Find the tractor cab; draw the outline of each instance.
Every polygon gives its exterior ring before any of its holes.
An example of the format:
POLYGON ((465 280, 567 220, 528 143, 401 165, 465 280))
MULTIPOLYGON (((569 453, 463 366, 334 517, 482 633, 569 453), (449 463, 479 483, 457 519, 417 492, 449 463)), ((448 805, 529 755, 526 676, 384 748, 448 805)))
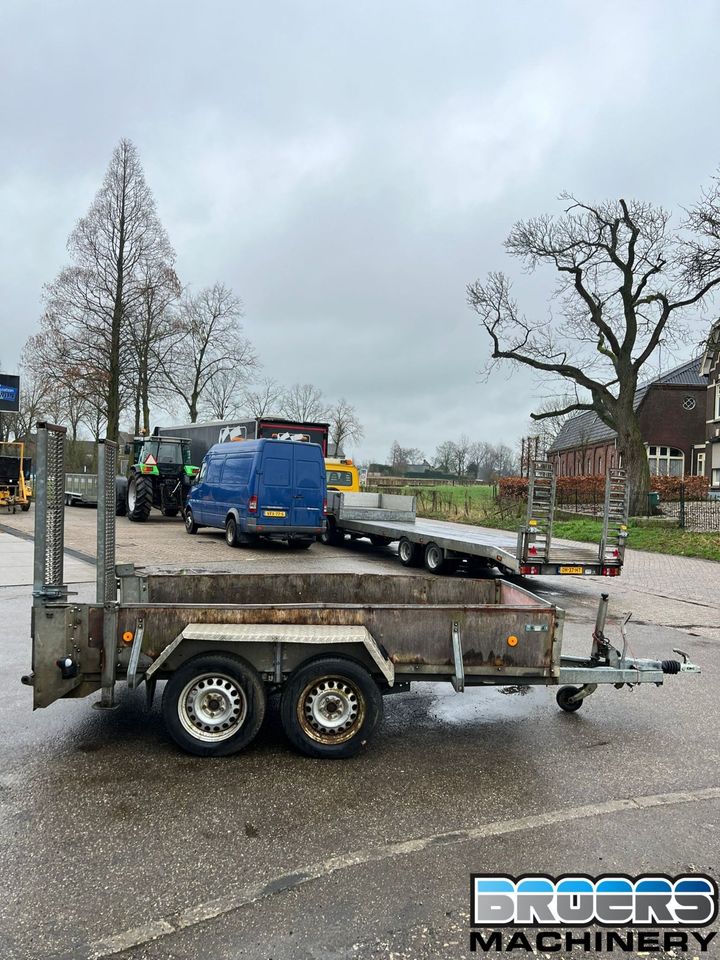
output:
POLYGON ((125 446, 126 453, 133 453, 124 492, 126 513, 130 520, 143 521, 147 519, 153 506, 161 511, 165 516, 174 517, 184 509, 187 493, 198 472, 198 467, 191 464, 190 441, 186 439, 154 436, 139 436, 125 446))

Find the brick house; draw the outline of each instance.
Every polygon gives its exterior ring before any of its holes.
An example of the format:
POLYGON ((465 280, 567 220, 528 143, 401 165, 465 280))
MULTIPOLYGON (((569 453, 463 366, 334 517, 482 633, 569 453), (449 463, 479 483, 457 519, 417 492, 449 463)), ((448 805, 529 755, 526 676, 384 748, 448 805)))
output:
MULTIPOLYGON (((651 475, 684 475, 705 473, 705 461, 707 376, 700 372, 701 358, 697 357, 657 377, 638 388, 635 399, 635 408, 639 415, 642 436, 647 449, 651 475)), ((548 451, 548 458, 555 462, 558 475, 566 476, 604 474, 607 468, 618 465, 616 433, 592 411, 586 411, 566 421, 548 451)), ((717 447, 720 459, 720 442, 717 447)), ((717 425, 720 432, 720 417, 717 425)))
POLYGON ((720 319, 714 323, 709 334, 706 349, 701 362, 701 373, 707 377, 705 440, 702 450, 698 455, 704 461, 704 471, 710 482, 710 490, 715 495, 720 495, 720 319))

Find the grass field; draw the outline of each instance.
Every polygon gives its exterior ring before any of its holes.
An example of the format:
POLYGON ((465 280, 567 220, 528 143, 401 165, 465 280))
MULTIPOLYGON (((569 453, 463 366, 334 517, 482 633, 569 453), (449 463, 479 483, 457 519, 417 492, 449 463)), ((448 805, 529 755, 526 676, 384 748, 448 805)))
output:
MULTIPOLYGON (((436 519, 444 519, 513 531, 518 530, 525 520, 525 505, 518 503, 498 503, 495 499, 495 489, 488 486, 442 486, 430 488, 414 488, 410 485, 397 492, 417 496, 417 515, 436 519)), ((665 521, 641 518, 628 524, 628 546, 633 549, 720 561, 720 531, 712 533, 699 533, 681 530, 665 521)), ((597 543, 601 533, 601 520, 578 517, 571 519, 555 520, 554 536, 565 539, 597 543)))

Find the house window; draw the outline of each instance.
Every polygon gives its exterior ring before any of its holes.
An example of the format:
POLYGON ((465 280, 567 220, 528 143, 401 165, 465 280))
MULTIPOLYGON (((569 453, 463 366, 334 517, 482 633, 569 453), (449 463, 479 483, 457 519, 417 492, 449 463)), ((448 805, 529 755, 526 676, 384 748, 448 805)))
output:
POLYGON ((705 470, 705 452, 701 451, 696 454, 696 467, 695 472, 697 476, 704 476, 705 470))
POLYGON ((671 447, 650 445, 648 448, 648 456, 650 472, 651 476, 683 476, 684 470, 684 455, 681 450, 671 447))
POLYGON ((715 387, 714 417, 715 420, 720 420, 720 381, 715 387))
POLYGON ((713 467, 712 472, 711 485, 714 487, 720 486, 720 469, 714 468, 713 467))
POLYGON ((696 405, 696 399, 692 396, 685 396, 682 403, 683 409, 687 411, 691 411, 695 409, 696 405))

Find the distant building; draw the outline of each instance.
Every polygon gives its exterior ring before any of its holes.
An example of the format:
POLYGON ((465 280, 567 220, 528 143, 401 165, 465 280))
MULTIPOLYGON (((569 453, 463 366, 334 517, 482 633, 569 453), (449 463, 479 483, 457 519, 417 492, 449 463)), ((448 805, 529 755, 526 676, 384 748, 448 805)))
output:
POLYGON ((720 319, 712 327, 709 335, 706 349, 701 362, 701 373, 707 377, 707 390, 705 410, 705 442, 702 447, 702 452, 698 452, 698 459, 702 459, 705 474, 710 482, 710 487, 713 494, 720 495, 720 319))
MULTIPOLYGON (((634 406, 639 415, 642 436, 647 450, 651 475, 680 476, 705 473, 706 429, 705 418, 708 378, 700 369, 705 359, 697 357, 657 377, 637 389, 634 406)), ((604 474, 608 467, 619 465, 616 432, 602 422, 594 411, 586 411, 566 421, 548 451, 549 458, 555 462, 558 475, 566 476, 604 474)), ((720 485, 720 442, 716 444, 718 463, 718 481, 720 485)), ((716 408, 718 435, 720 441, 720 414, 716 408)), ((716 352, 715 366, 716 374, 718 365, 716 352)))

